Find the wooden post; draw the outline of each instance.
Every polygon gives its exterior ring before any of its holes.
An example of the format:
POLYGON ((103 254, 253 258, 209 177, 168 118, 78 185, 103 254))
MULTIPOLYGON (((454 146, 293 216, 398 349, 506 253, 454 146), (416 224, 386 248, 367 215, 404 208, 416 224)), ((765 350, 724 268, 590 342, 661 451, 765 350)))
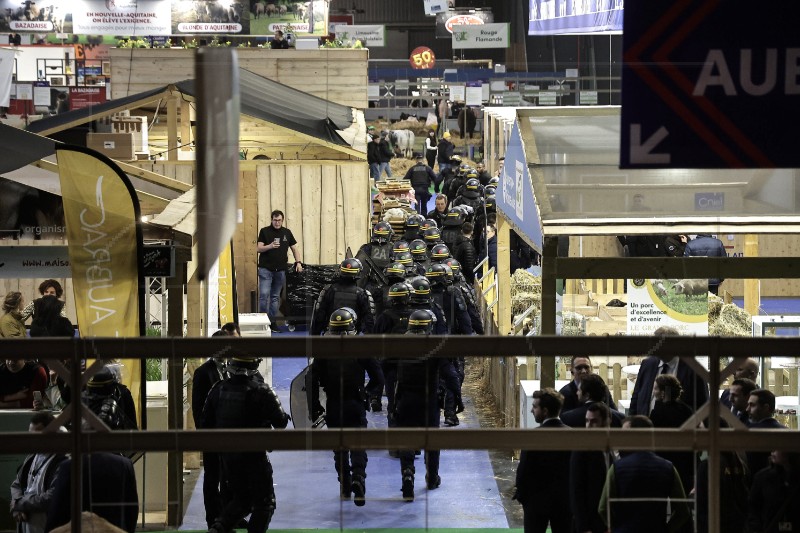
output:
MULTIPOLYGON (((542 256, 542 292, 541 335, 556 335, 556 291, 557 287, 556 272, 556 267, 558 244, 558 237, 545 237, 542 256)), ((555 387, 555 357, 547 357, 542 359, 541 368, 541 387, 555 387)))
POLYGON ((176 97, 170 97, 167 102, 167 160, 174 161, 178 161, 178 155, 176 149, 178 142, 178 121, 177 117, 178 101, 176 97))
MULTIPOLYGON (((760 300, 760 279, 744 279, 743 284, 744 310, 752 316, 756 316, 759 314, 760 300)), ((759 239, 757 234, 745 234, 744 257, 759 257, 759 239)))
MULTIPOLYGON (((167 526, 175 528, 181 525, 184 512, 183 503, 183 453, 171 450, 168 455, 167 500, 167 526)), ((183 300, 184 286, 186 282, 186 264, 178 264, 175 277, 167 278, 168 300, 168 334, 172 337, 183 337, 183 300)), ((179 430, 184 428, 183 413, 183 361, 176 359, 170 359, 168 365, 168 427, 172 430, 179 430)))
POLYGON ((497 217, 497 265, 498 287, 497 319, 498 323, 499 335, 508 335, 512 330, 511 317, 510 270, 510 235, 509 226, 504 217, 501 215, 497 217))
POLYGON ((190 151, 192 148, 191 144, 192 138, 191 121, 192 109, 189 101, 181 99, 180 104, 180 137, 181 151, 190 151))

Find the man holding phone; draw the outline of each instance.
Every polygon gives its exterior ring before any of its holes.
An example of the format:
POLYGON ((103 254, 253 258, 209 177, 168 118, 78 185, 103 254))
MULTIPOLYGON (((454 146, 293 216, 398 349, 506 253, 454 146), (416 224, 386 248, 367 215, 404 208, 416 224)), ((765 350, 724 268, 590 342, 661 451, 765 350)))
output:
POLYGON ((271 225, 260 229, 256 250, 259 254, 258 267, 259 289, 259 312, 267 312, 270 320, 270 327, 273 332, 280 332, 275 322, 280 300, 280 294, 285 284, 288 259, 288 250, 291 249, 295 260, 293 267, 298 273, 303 271, 302 258, 295 239, 291 231, 283 226, 284 218, 283 212, 275 209, 271 214, 271 225))

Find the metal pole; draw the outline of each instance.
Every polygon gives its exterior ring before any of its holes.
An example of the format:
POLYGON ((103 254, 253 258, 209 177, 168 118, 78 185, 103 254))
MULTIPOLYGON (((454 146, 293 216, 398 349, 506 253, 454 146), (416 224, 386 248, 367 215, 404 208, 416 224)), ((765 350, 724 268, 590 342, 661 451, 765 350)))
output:
POLYGON ((81 364, 77 342, 73 348, 72 359, 72 367, 70 375, 70 398, 72 414, 72 435, 71 480, 71 533, 81 533, 81 520, 83 485, 82 474, 81 433, 81 364))

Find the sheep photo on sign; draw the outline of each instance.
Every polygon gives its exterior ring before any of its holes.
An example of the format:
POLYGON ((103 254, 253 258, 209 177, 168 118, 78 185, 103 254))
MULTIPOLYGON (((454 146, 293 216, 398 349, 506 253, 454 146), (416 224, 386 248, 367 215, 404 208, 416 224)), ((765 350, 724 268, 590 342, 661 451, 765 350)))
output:
POLYGON ((315 0, 311 2, 302 2, 286 0, 250 0, 250 34, 255 35, 273 35, 276 30, 281 30, 285 33, 293 33, 323 35, 327 35, 328 2, 324 0, 315 0), (291 31, 286 31, 288 25, 291 31))

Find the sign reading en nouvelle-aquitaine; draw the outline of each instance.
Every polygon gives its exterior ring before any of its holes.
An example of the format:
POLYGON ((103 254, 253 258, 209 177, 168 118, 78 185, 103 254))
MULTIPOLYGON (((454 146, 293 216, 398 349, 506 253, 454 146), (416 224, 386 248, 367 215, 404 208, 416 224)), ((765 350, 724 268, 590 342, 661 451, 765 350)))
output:
POLYGON ((650 0, 626 3, 624 12, 622 125, 620 167, 626 168, 797 168, 800 164, 800 153, 797 149, 796 129, 800 119, 800 33, 796 30, 800 15, 800 2, 775 2, 755 4, 748 2, 650 0))

